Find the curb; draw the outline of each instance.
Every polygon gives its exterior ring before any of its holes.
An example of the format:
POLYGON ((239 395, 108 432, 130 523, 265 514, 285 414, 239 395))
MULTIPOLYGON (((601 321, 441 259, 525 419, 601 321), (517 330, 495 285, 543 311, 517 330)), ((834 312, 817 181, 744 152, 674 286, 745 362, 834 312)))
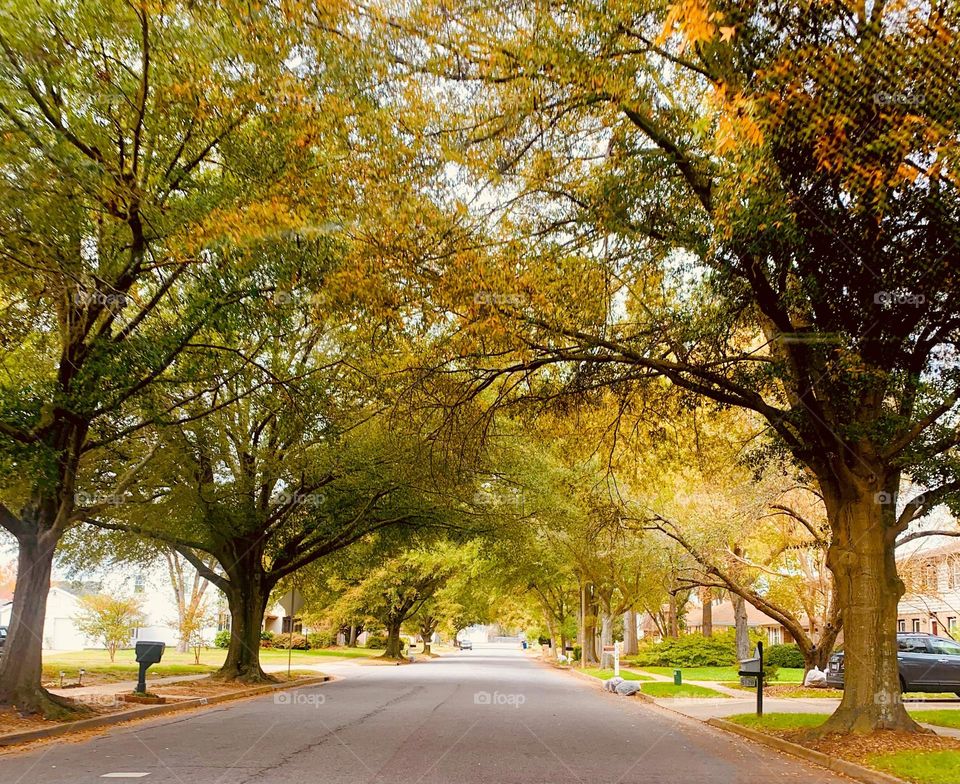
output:
POLYGON ((833 772, 842 774, 864 784, 909 784, 905 780, 844 760, 838 759, 772 735, 717 718, 712 718, 705 721, 709 725, 741 736, 777 750, 819 765, 833 772))
POLYGON ((296 683, 283 683, 260 686, 240 691, 203 698, 196 698, 124 711, 99 717, 63 723, 35 730, 4 734, 0 735, 0 747, 8 747, 20 744, 123 723, 134 720, 195 708, 203 707, 288 689, 294 689, 326 683, 333 679, 328 674, 314 678, 308 678, 296 683))

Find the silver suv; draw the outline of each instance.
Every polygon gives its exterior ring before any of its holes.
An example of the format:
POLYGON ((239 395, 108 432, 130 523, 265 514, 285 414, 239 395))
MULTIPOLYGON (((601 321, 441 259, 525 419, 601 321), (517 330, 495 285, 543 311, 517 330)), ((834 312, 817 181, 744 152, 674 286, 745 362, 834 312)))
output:
MULTIPOLYGON (((923 633, 897 633, 898 665, 902 692, 952 692, 960 696, 960 643, 950 639, 923 633)), ((827 684, 836 688, 844 688, 844 654, 840 650, 831 656, 828 663, 826 675, 827 684)))

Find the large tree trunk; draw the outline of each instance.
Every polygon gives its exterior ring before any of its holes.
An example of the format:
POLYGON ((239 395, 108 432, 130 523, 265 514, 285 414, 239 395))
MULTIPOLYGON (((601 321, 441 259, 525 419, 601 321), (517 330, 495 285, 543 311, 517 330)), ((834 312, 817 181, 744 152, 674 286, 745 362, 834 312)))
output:
POLYGON ((401 627, 401 622, 388 622, 387 627, 387 636, 386 649, 382 658, 399 659, 403 659, 402 648, 402 643, 400 635, 401 627))
POLYGON ((613 617, 605 607, 601 612, 601 622, 600 641, 601 645, 600 658, 602 668, 613 669, 613 653, 603 649, 613 645, 613 617))
POLYGON ((215 677, 225 680, 236 680, 246 682, 259 682, 276 680, 264 672, 260 665, 260 641, 264 615, 271 587, 263 584, 261 575, 244 574, 235 570, 230 577, 229 587, 226 591, 231 618, 231 637, 225 661, 215 677))
MULTIPOLYGON (((738 661, 749 658, 751 654, 748 622, 748 618, 745 599, 737 594, 731 594, 731 601, 734 609, 735 631, 735 643, 736 653, 738 661)), ((747 683, 746 678, 741 678, 741 683, 747 683)))
POLYGON ((356 623, 350 625, 348 643, 348 647, 353 648, 357 647, 358 627, 356 623))
POLYGON ((844 633, 844 692, 840 706, 821 728, 820 733, 865 733, 880 729, 921 731, 920 727, 907 713, 902 703, 897 658, 896 631, 897 607, 905 588, 897 573, 894 551, 895 532, 884 516, 893 514, 892 508, 885 510, 871 489, 855 485, 831 491, 824 487, 824 497, 832 530, 832 538, 827 561, 836 581, 844 633))
POLYGON ((431 617, 423 621, 420 626, 420 634, 423 641, 423 653, 429 657, 432 653, 431 647, 432 641, 432 637, 438 624, 437 620, 431 617))
POLYGON ((598 660, 596 645, 597 607, 589 589, 585 588, 584 595, 583 636, 581 658, 581 664, 585 667, 597 664, 598 660))
POLYGON ((623 617, 624 629, 624 654, 628 656, 638 654, 637 615, 636 610, 630 609, 625 612, 623 617))
POLYGON ((713 633, 712 594, 710 588, 704 588, 701 593, 702 611, 702 633, 704 637, 711 637, 713 633))
POLYGON ((668 627, 668 636, 675 639, 679 637, 679 631, 678 604, 676 595, 671 592, 668 604, 668 617, 667 621, 668 627))
POLYGON ((57 541, 52 533, 38 535, 30 534, 18 538, 18 558, 17 577, 7 638, 0 662, 0 703, 12 705, 23 715, 40 713, 47 718, 69 718, 87 710, 81 705, 49 693, 41 686, 42 670, 42 641, 54 554, 57 541))

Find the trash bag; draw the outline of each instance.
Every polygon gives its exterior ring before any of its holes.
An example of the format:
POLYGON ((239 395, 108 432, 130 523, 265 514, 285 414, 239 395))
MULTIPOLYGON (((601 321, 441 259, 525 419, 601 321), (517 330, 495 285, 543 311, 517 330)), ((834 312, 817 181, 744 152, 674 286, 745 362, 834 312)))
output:
POLYGON ((620 684, 624 682, 623 678, 617 677, 612 677, 604 682, 603 688, 608 691, 612 692, 616 691, 620 684))
POLYGON ((615 686, 616 693, 625 696, 631 696, 640 691, 640 684, 635 681, 622 681, 615 686))
POLYGON ((804 680, 804 686, 814 688, 824 688, 827 686, 826 677, 826 673, 815 667, 808 671, 804 680))

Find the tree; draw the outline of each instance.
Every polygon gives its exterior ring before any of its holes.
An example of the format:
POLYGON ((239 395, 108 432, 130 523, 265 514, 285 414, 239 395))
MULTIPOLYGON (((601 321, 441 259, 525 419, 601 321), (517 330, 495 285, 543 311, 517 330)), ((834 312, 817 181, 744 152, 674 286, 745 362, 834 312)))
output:
POLYGON ((288 171, 305 156, 298 129, 312 115, 307 100, 294 89, 283 55, 293 46, 300 26, 281 17, 232 5, 214 7, 178 2, 162 7, 110 0, 96 4, 16 2, 0 11, 0 162, 9 175, 0 185, 0 281, 3 292, 3 382, 0 388, 0 469, 5 480, 0 522, 18 541, 18 583, 0 675, 0 702, 24 712, 63 715, 79 708, 41 689, 41 635, 54 550, 67 529, 126 493, 141 463, 133 460, 112 476, 107 495, 94 498, 83 485, 103 458, 129 448, 152 421, 177 419, 176 384, 168 370, 206 325, 221 318, 259 284, 248 275, 261 259, 239 253, 245 238, 290 227, 299 191, 288 171), (169 392, 168 407, 156 406, 151 393, 163 384, 169 392), (93 503, 77 503, 78 493, 93 503))
POLYGON ((701 0, 606 6, 578 1, 559 9, 502 7, 489 3, 453 6, 427 0, 413 12, 409 32, 424 39, 424 57, 404 62, 451 79, 450 101, 469 105, 450 145, 509 192, 508 239, 485 259, 459 257, 442 279, 459 283, 456 297, 437 289, 438 309, 452 310, 474 324, 472 335, 457 322, 451 354, 474 360, 475 388, 526 393, 534 377, 548 382, 533 397, 610 387, 624 396, 656 376, 691 396, 751 411, 764 418, 775 441, 813 475, 823 496, 831 534, 827 559, 837 581, 848 663, 843 701, 821 731, 918 730, 900 702, 894 621, 903 586, 896 572, 894 540, 910 523, 945 501, 957 505, 957 404, 960 397, 956 257, 960 196, 952 162, 959 152, 950 75, 960 67, 957 17, 939 5, 784 3, 767 4, 701 0), (922 494, 898 498, 904 474, 925 489, 922 494), (484 363, 476 350, 479 332, 488 335, 484 352, 497 360, 484 363), (470 290, 496 291, 495 299, 467 299, 470 290))
POLYGON ((703 600, 706 608, 712 590, 727 591, 782 623, 803 653, 806 667, 824 669, 842 627, 835 582, 825 563, 831 537, 819 491, 805 483, 790 464, 746 451, 757 435, 752 419, 731 411, 706 419, 688 414, 672 418, 673 440, 638 455, 640 476, 657 475, 654 482, 634 484, 628 504, 644 528, 658 532, 688 553, 694 561, 679 577, 681 583, 708 592, 703 600))
MULTIPOLYGON (((177 608, 176 626, 179 638, 177 652, 188 652, 198 638, 210 616, 207 592, 210 583, 172 547, 162 548, 177 608)), ((212 571, 215 565, 212 557, 200 558, 206 567, 212 571)))
POLYGON ((387 630, 387 643, 384 658, 401 659, 403 646, 400 635, 403 625, 419 614, 463 564, 462 557, 452 544, 432 543, 416 549, 407 550, 367 573, 361 582, 345 591, 330 610, 333 615, 345 614, 351 617, 361 614, 380 623, 387 630))
POLYGON ((102 594, 86 595, 80 599, 81 609, 75 619, 78 630, 88 638, 99 641, 107 648, 111 663, 114 662, 116 650, 120 647, 129 645, 135 628, 143 622, 143 614, 140 601, 132 598, 102 594))

